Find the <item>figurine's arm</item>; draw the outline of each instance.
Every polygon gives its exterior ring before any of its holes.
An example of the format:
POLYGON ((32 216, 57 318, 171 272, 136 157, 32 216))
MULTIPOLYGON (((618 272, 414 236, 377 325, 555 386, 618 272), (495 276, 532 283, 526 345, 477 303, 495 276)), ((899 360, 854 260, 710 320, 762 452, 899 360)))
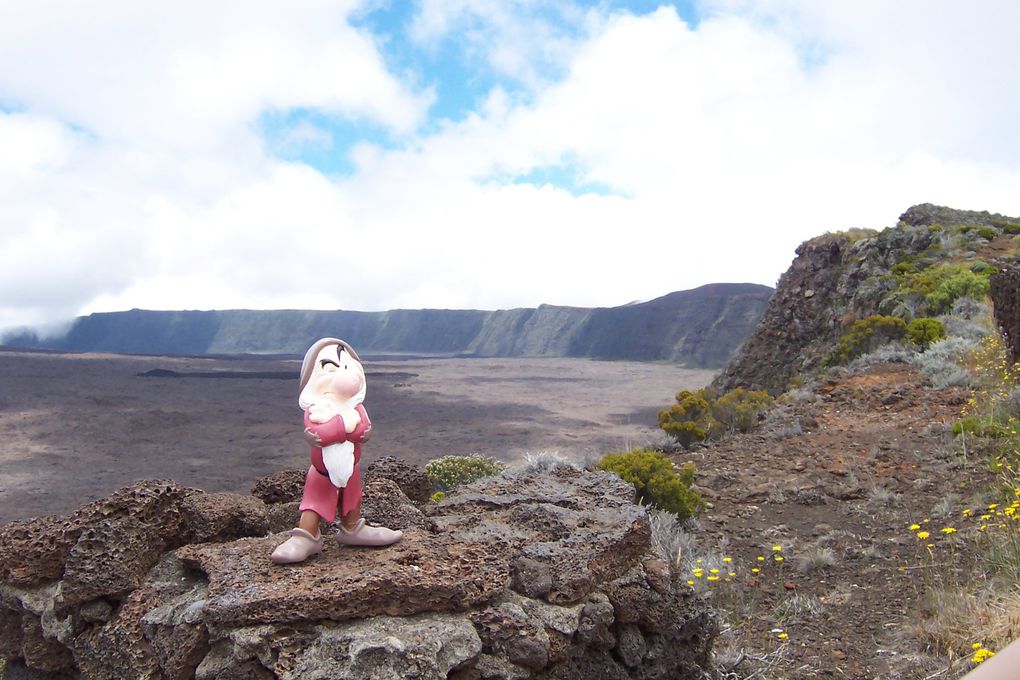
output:
POLYGON ((364 442, 369 439, 372 427, 367 412, 361 404, 357 404, 356 409, 360 417, 360 421, 353 431, 347 437, 348 440, 354 442, 364 442))
POLYGON ((348 440, 348 436, 342 416, 337 415, 333 417, 325 423, 315 423, 310 420, 309 414, 306 410, 304 419, 306 439, 311 443, 316 436, 319 442, 311 444, 320 447, 344 442, 348 440), (312 438, 308 437, 312 434, 312 438))

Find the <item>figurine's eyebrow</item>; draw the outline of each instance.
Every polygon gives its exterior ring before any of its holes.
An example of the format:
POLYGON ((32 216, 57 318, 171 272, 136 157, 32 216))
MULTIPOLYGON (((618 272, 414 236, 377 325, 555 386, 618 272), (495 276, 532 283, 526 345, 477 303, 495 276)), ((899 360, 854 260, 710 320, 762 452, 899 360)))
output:
POLYGON ((323 368, 328 364, 332 364, 335 367, 339 368, 339 364, 336 362, 330 359, 323 359, 321 360, 320 361, 320 367, 323 368))

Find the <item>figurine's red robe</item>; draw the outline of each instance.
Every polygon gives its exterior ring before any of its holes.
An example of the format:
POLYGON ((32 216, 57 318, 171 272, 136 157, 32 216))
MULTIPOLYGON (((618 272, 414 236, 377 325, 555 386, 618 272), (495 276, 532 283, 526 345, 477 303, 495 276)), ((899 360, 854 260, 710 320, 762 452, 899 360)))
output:
POLYGON ((342 416, 338 415, 323 423, 315 423, 310 420, 308 411, 305 411, 304 420, 305 427, 320 437, 322 447, 347 441, 354 443, 354 462, 353 471, 345 486, 341 489, 333 485, 323 462, 321 446, 310 446, 311 465, 306 475, 304 490, 300 507, 301 511, 312 510, 327 522, 333 522, 339 506, 341 516, 345 516, 360 505, 362 494, 362 483, 360 467, 361 444, 372 425, 363 406, 359 404, 356 408, 361 420, 352 433, 348 434, 342 416))

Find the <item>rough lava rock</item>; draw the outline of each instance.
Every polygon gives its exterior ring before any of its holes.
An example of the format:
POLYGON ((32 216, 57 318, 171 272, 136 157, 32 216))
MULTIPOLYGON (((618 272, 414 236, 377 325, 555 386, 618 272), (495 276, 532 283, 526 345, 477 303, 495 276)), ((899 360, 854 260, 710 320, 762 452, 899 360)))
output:
POLYGON ((424 472, 397 458, 390 456, 385 456, 375 461, 366 468, 365 475, 366 483, 379 479, 386 479, 390 480, 399 486, 404 495, 414 503, 419 505, 428 502, 432 493, 432 486, 427 476, 424 472))
POLYGON ((1014 265, 1005 268, 992 278, 990 292, 994 305, 995 320, 1006 336, 1012 361, 1020 361, 1020 266, 1014 265))
POLYGON ((374 521, 404 527, 403 541, 383 549, 341 547, 327 531, 324 552, 300 565, 274 566, 267 557, 286 534, 268 534, 273 507, 293 504, 293 474, 276 475, 255 485, 259 495, 208 494, 166 482, 141 482, 81 508, 70 516, 17 523, 0 528, 0 651, 17 677, 176 680, 399 678, 479 680, 506 678, 701 678, 711 674, 710 651, 719 627, 702 603, 651 550, 649 520, 629 485, 609 473, 584 472, 563 464, 547 472, 512 471, 464 486, 441 502, 417 505, 403 492, 413 473, 379 474, 366 483, 365 515, 374 521), (37 558, 34 567, 17 550, 37 558))

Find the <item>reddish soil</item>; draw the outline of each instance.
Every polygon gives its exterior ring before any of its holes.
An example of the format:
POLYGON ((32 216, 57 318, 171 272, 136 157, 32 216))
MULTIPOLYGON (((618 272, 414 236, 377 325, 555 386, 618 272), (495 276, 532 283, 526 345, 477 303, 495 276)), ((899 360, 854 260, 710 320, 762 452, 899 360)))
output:
MULTIPOLYGON (((209 491, 248 492, 256 479, 272 472, 307 465, 307 449, 301 434, 301 415, 296 403, 299 360, 142 357, 86 354, 71 355, 0 351, 0 523, 47 514, 62 514, 138 479, 168 478, 209 491), (173 372, 177 377, 142 376, 153 371, 173 372)), ((528 452, 551 450, 578 459, 642 444, 656 438, 655 413, 671 401, 676 390, 706 385, 713 373, 660 364, 559 359, 365 359, 369 390, 365 404, 373 423, 373 438, 364 448, 365 463, 390 454, 419 466, 439 455, 481 453, 511 462, 528 452)))
POLYGON ((977 464, 964 464, 947 428, 959 415, 967 394, 959 389, 937 391, 923 387, 917 374, 900 364, 876 366, 855 377, 827 382, 818 389, 819 402, 779 405, 759 432, 733 436, 696 451, 674 456, 678 462, 694 461, 699 471, 698 485, 711 506, 699 520, 698 542, 706 555, 731 556, 735 579, 709 584, 692 576, 701 591, 710 585, 714 599, 730 612, 718 649, 734 666, 728 678, 956 678, 973 666, 965 657, 952 662, 934 655, 916 627, 930 612, 923 610, 920 562, 926 549, 909 530, 911 523, 927 521, 936 556, 946 561, 948 570, 959 570, 962 553, 945 552, 950 541, 940 528, 961 525, 960 509, 988 503, 992 475, 977 464), (794 595, 813 597, 819 611, 802 610, 783 616, 794 595), (806 561, 826 547, 833 551, 835 565, 809 567, 806 561))

